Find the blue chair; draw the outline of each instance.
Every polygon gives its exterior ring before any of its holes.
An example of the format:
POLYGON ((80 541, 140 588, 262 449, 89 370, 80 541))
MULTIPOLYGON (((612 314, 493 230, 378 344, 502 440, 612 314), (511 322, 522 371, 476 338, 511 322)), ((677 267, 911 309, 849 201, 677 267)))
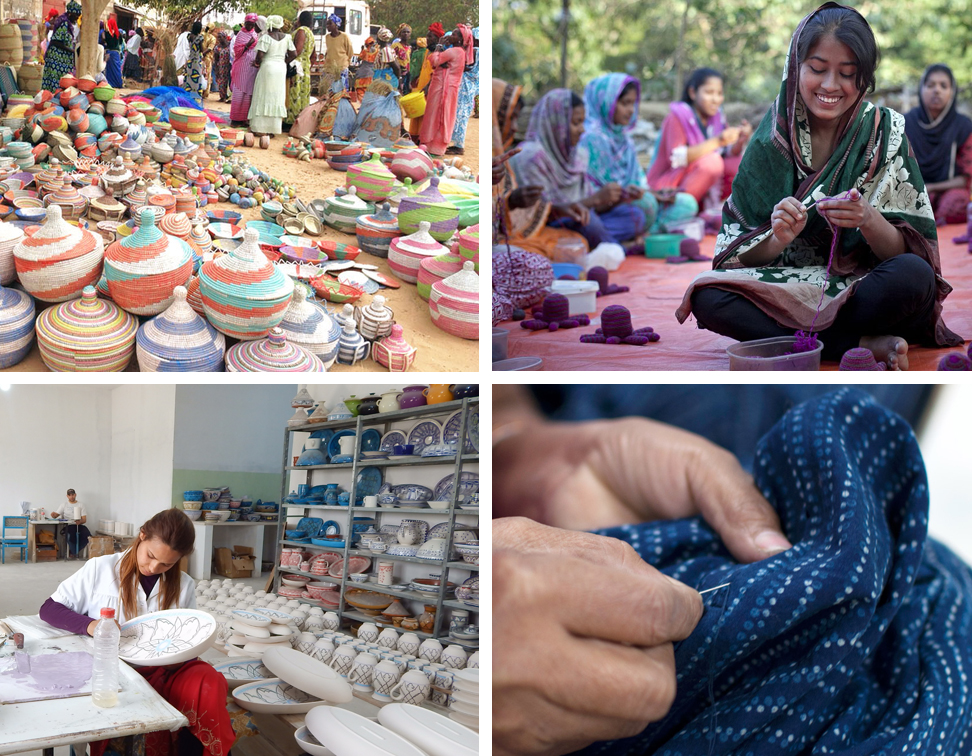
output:
POLYGON ((27 539, 28 518, 24 516, 3 516, 2 534, 0 534, 0 564, 5 564, 5 553, 7 548, 21 548, 21 561, 26 561, 27 539))

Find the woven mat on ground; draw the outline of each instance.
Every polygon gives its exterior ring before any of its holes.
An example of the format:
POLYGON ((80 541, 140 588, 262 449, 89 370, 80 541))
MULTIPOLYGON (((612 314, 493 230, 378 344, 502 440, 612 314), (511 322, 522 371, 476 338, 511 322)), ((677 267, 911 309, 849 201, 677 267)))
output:
MULTIPOLYGON (((505 323, 500 326, 510 330, 509 357, 536 356, 543 358, 545 370, 728 370, 728 357, 724 351, 734 340, 698 328, 694 316, 680 326, 674 314, 688 285, 697 274, 711 268, 709 262, 669 265, 663 260, 634 257, 626 260, 620 269, 610 274, 611 282, 630 286, 631 292, 598 298, 598 316, 592 315, 592 326, 553 332, 533 332, 520 328, 519 323, 505 323), (591 333, 600 325, 600 311, 614 303, 630 309, 634 328, 652 326, 661 336, 661 341, 643 346, 583 344, 579 340, 580 334, 591 333)), ((964 233, 965 227, 952 225, 939 228, 939 243, 944 277, 954 288, 944 304, 944 318, 950 328, 968 340, 972 337, 972 257, 965 244, 952 244, 952 238, 964 233)), ((909 353, 911 370, 935 370, 941 356, 959 349, 934 349, 912 346, 909 353)), ((713 256, 715 236, 707 236, 700 245, 702 254, 713 256)), ((839 363, 835 361, 822 364, 824 370, 836 370, 839 363)))

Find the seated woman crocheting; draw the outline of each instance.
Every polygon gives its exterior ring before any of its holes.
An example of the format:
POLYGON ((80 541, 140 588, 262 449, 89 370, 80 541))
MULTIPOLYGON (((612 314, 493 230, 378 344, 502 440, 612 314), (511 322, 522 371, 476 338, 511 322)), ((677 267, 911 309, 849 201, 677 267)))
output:
POLYGON ((663 122, 647 177, 648 184, 654 190, 673 188, 691 195, 704 207, 704 200, 711 195, 711 204, 716 205, 730 194, 732 181, 737 172, 743 151, 752 133, 752 126, 745 119, 739 127, 729 127, 722 111, 724 82, 722 74, 712 68, 700 68, 693 73, 684 87, 681 101, 671 103, 669 113, 663 122))
POLYGON ((955 346, 964 342, 941 321, 942 303, 951 289, 941 276, 936 227, 918 165, 911 155, 903 115, 863 100, 866 92, 873 89, 879 50, 864 16, 855 10, 829 1, 802 20, 792 38, 779 96, 753 135, 725 206, 712 271, 701 274, 690 285, 676 314, 681 323, 694 311, 700 327, 741 341, 791 335, 797 330, 819 333, 826 359, 839 359, 849 348, 865 347, 890 369, 907 369, 909 341, 936 346, 955 346))
MULTIPOLYGON (((40 609, 40 618, 53 626, 81 635, 93 635, 102 608, 113 608, 119 624, 141 615, 170 608, 196 608, 194 579, 179 569, 179 561, 194 550, 194 526, 181 510, 169 509, 155 515, 141 526, 138 537, 125 552, 89 559, 80 570, 62 582, 40 609)), ((136 669, 170 704, 186 715, 190 725, 176 733, 158 732, 146 734, 146 752, 156 753, 203 754, 207 756, 228 756, 236 737, 226 708, 227 682, 210 664, 197 659, 182 664, 165 667, 145 667, 136 669)), ((102 756, 109 744, 109 740, 90 743, 91 756, 102 756)))
POLYGON ((972 175, 972 119, 957 112, 957 87, 951 69, 942 63, 928 66, 922 77, 919 89, 919 105, 905 115, 905 130, 921 172, 938 225, 965 222, 972 175))
MULTIPOLYGON (((698 211, 698 203, 691 195, 666 191, 657 196, 650 190, 645 173, 639 162, 630 134, 637 123, 641 86, 637 79, 621 73, 611 73, 597 77, 586 85, 584 96, 585 119, 584 130, 579 145, 587 154, 587 179, 597 198, 590 206, 599 215, 612 214, 613 234, 620 240, 640 240, 645 233, 671 222, 693 217, 698 211)), ((631 243, 626 251, 633 252, 638 245, 631 243)))

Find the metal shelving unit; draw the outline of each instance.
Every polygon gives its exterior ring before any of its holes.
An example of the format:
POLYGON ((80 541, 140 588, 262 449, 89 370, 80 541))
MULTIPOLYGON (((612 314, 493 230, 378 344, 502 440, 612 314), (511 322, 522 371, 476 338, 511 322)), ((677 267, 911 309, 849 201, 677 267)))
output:
MULTIPOLYGON (((367 556, 374 561, 387 560, 415 564, 439 570, 442 577, 438 593, 425 593, 399 587, 349 581, 347 569, 340 578, 313 575, 313 580, 338 584, 340 596, 338 613, 342 620, 360 622, 373 621, 374 617, 346 604, 344 599, 347 589, 361 589, 436 606, 435 623, 432 634, 414 631, 421 638, 434 637, 472 649, 478 648, 478 643, 448 638, 448 623, 444 625, 443 608, 459 609, 478 614, 479 609, 445 597, 450 571, 461 570, 475 574, 479 569, 478 565, 450 560, 457 516, 475 517, 478 524, 478 511, 459 509, 454 495, 447 509, 412 507, 389 508, 354 506, 358 471, 364 467, 401 468, 440 466, 453 468, 453 492, 458 491, 464 465, 478 462, 479 454, 458 454, 453 458, 417 458, 413 460, 360 460, 362 431, 370 427, 383 427, 382 436, 398 421, 418 420, 450 415, 457 410, 462 410, 459 433, 461 452, 466 436, 470 408, 479 406, 479 397, 391 412, 357 417, 352 420, 308 424, 287 427, 284 433, 281 493, 281 515, 278 520, 274 591, 279 590, 282 574, 292 573, 307 576, 303 571, 280 567, 283 547, 291 547, 311 551, 342 553, 345 560, 354 555, 367 556), (374 515, 376 529, 380 528, 382 516, 403 514, 435 515, 445 517, 450 524, 444 560, 434 560, 374 553, 353 547, 352 538, 354 516, 374 515), (287 464, 294 458, 294 433, 309 432, 324 430, 355 430, 354 462, 307 466, 287 464), (346 537, 344 547, 338 548, 285 540, 287 518, 295 516, 300 509, 303 516, 313 516, 311 510, 346 511, 346 517, 342 527, 346 537), (342 470, 350 471, 350 506, 283 504, 288 495, 289 473, 306 472, 308 485, 334 482, 326 473, 342 470)), ((300 599, 304 603, 320 605, 312 601, 300 599)))

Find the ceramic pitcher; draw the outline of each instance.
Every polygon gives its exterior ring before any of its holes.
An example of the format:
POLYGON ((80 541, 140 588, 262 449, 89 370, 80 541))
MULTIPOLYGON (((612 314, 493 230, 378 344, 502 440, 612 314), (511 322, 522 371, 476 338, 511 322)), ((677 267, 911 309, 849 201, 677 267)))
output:
POLYGON ((429 638, 422 643, 419 649, 419 657, 433 663, 438 662, 442 654, 443 648, 440 642, 434 638, 429 638))
POLYGON ((423 393, 427 400, 428 405, 452 401, 453 395, 449 388, 449 384, 431 384, 428 389, 425 389, 423 393))
POLYGON ((366 622, 359 627, 357 635, 358 639, 365 642, 372 643, 376 642, 379 634, 377 627, 374 623, 366 622))
POLYGON ((392 699, 408 704, 419 705, 428 697, 431 688, 429 680, 423 672, 415 670, 410 670, 403 675, 399 683, 394 686, 390 692, 392 699))
POLYGON ((356 441, 356 435, 350 435, 348 436, 344 436, 338 439, 339 444, 342 455, 353 455, 356 441))
POLYGON ((362 399, 358 409, 358 414, 364 416, 377 414, 380 412, 379 403, 379 397, 371 393, 369 396, 362 399))
POLYGON ((376 666, 373 673, 373 684, 374 690, 373 697, 380 701, 388 702, 392 700, 390 693, 391 689, 399 682, 401 675, 401 669, 392 661, 386 659, 379 662, 376 666))
POLYGON ((408 386, 403 389, 399 402, 401 409, 408 409, 420 406, 424 406, 428 403, 424 393, 427 387, 423 386, 408 386))
POLYGON ((381 398, 379 402, 379 410, 381 413, 397 411, 401 409, 399 402, 399 397, 402 396, 402 392, 396 391, 389 391, 381 394, 381 398))
POLYGON ((474 397, 479 395, 479 388, 478 384, 454 384, 449 387, 453 394, 453 398, 457 400, 469 397, 474 397))
POLYGON ((421 543, 422 539, 422 534, 421 527, 417 521, 411 520, 403 520, 399 527, 397 536, 400 544, 405 545, 413 545, 421 543))

